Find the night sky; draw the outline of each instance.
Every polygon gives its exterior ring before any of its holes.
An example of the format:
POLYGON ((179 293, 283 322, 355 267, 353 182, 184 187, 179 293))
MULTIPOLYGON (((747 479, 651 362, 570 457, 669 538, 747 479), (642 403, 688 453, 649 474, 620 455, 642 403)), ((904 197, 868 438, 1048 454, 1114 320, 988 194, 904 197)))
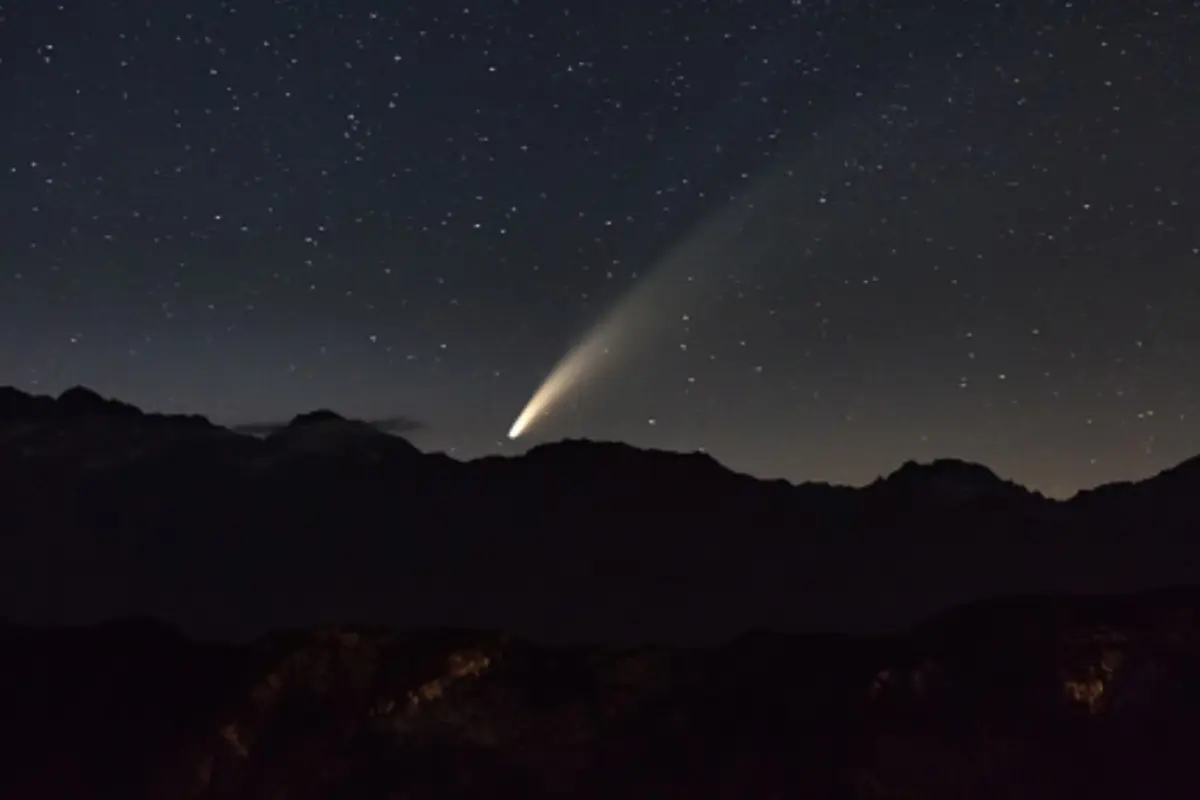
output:
POLYGON ((1152 473, 1200 451, 1200 3, 1117 0, 875 2, 817 0, 533 2, 529 0, 297 1, 25 0, 0 4, 0 384, 51 394, 78 383, 153 410, 201 412, 222 423, 272 421, 323 406, 356 417, 414 416, 427 424, 412 440, 465 458, 570 436, 711 453, 731 467, 765 476, 863 483, 911 458, 966 457, 1051 494, 1152 473), (504 433, 556 361, 630 292, 650 281, 657 288, 608 369, 516 443, 504 433))

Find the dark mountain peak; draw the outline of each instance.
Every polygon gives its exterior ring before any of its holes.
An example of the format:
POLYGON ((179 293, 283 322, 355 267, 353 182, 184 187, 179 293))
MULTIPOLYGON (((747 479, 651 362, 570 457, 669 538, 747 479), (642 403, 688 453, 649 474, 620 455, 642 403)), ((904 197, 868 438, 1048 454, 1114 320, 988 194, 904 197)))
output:
POLYGON ((916 498, 929 499, 939 504, 960 504, 986 500, 1016 500, 1037 496, 1026 488, 1001 478, 989 468, 980 464, 952 458, 942 458, 923 463, 910 460, 905 462, 895 472, 879 479, 868 488, 878 493, 897 494, 909 499, 916 498))
POLYGON ((142 422, 164 425, 181 429, 217 429, 208 419, 199 415, 169 414, 146 412, 136 406, 117 399, 107 398, 89 387, 75 386, 64 391, 57 397, 29 394, 13 387, 0 387, 0 422, 13 421, 51 423, 56 426, 69 425, 79 421, 142 422))
POLYGON ((81 408, 93 407, 102 408, 106 403, 105 399, 97 392, 80 384, 63 391, 59 396, 59 403, 68 408, 76 407, 81 408))
POLYGON ((360 455, 368 455, 373 460, 403 454, 408 456, 421 453, 417 448, 406 440, 385 430, 370 422, 345 418, 329 409, 321 409, 295 416, 286 426, 275 429, 268 434, 267 441, 290 451, 332 455, 356 453, 360 455))
POLYGON ((591 458, 603 454, 619 454, 640 453, 647 452, 642 449, 625 443, 584 438, 567 438, 561 440, 539 444, 529 449, 527 455, 533 457, 582 457, 591 458))
POLYGON ((0 387, 0 421, 7 420, 28 418, 43 415, 48 406, 54 402, 50 398, 31 395, 13 387, 0 387))
POLYGON ((286 425, 272 432, 268 438, 272 440, 291 440, 298 441, 311 439, 315 437, 325 439, 353 438, 358 439, 392 438, 368 423, 356 420, 348 419, 330 410, 321 409, 296 416, 286 425))
POLYGON ((1118 481, 1079 491, 1071 499, 1071 504, 1103 514, 1118 512, 1122 514, 1152 512, 1157 515, 1168 516, 1181 513, 1195 505, 1195 497, 1200 491, 1200 455, 1184 461, 1141 481, 1118 481))
POLYGON ((13 387, 0 387, 0 420, 32 422, 41 422, 119 417, 130 418, 144 416, 137 407, 116 400, 106 399, 94 390, 81 386, 75 386, 64 391, 56 398, 50 396, 29 394, 13 387))
POLYGON ((908 482, 953 481, 961 484, 985 487, 1006 483, 989 468, 980 464, 952 458, 940 458, 929 462, 905 461, 899 468, 884 479, 889 482, 904 483, 908 482))
POLYGON ((316 424, 342 422, 347 422, 346 418, 331 410, 327 409, 319 409, 310 412, 299 414, 293 418, 286 427, 302 427, 316 424))
POLYGON ((57 405, 60 412, 68 416, 120 416, 128 418, 144 416, 143 412, 135 406, 116 400, 106 398, 90 388, 82 386, 76 386, 63 391, 57 399, 57 405))
POLYGON ((569 439, 533 447, 520 460, 527 469, 531 469, 557 484, 574 483, 578 491, 612 493, 623 487, 638 494, 645 492, 678 495, 697 492, 704 493, 718 483, 727 488, 740 485, 737 481, 755 479, 735 473, 706 453, 700 452, 679 452, 642 448, 617 442, 582 439, 569 439))
POLYGON ((329 409, 319 409, 297 415, 287 422, 252 422, 235 424, 229 427, 234 432, 259 438, 285 439, 316 430, 329 434, 336 431, 361 438, 369 438, 373 433, 399 441, 398 434, 419 430, 423 424, 409 417, 393 416, 369 420, 351 420, 329 409))
POLYGON ((730 471, 704 451, 682 452, 643 448, 619 442, 578 438, 540 444, 527 451, 526 458, 536 461, 551 461, 563 464, 604 466, 641 464, 659 466, 667 465, 678 466, 685 464, 707 467, 715 467, 724 472, 730 471))
POLYGON ((1200 455, 1186 460, 1155 475, 1148 481, 1163 480, 1197 482, 1200 486, 1200 455))
POLYGON ((519 457, 487 457, 470 463, 496 470, 496 479, 518 495, 550 493, 556 502, 568 506, 589 504, 598 500, 619 506, 648 508, 652 506, 674 507, 680 515, 698 514, 718 497, 726 497, 724 513, 733 513, 734 504, 730 498, 748 486, 767 486, 753 478, 735 473, 705 453, 684 453, 642 448, 618 442, 570 439, 536 446, 519 457))
POLYGON ((0 439, 6 447, 5 457, 14 461, 0 462, 0 468, 24 468, 36 462, 44 468, 55 464, 59 470, 118 475, 124 469, 176 451, 198 461, 214 454, 229 455, 220 435, 228 432, 199 416, 171 415, 145 412, 133 405, 104 397, 90 388, 78 386, 66 390, 57 397, 28 395, 15 389, 0 389, 0 439), (19 459, 29 459, 28 465, 15 464, 19 459))

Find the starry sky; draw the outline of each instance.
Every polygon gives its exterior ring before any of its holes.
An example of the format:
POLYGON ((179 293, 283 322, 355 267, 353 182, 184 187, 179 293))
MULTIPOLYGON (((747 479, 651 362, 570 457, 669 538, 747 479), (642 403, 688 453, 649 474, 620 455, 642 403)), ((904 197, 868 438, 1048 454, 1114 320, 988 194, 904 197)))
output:
POLYGON ((222 423, 263 422, 324 406, 355 417, 416 416, 426 427, 410 436, 420 447, 469 457, 577 435, 712 454, 730 466, 762 476, 863 483, 911 458, 966 457, 1048 493, 1151 474, 1200 450, 1200 2, 1112 0, 881 2, 813 0, 608 0, 604 2, 271 0, 0 2, 0 383, 51 394, 78 383, 153 410, 200 412, 222 423), (614 308, 651 281, 656 290, 611 368, 514 443, 504 433, 554 364, 614 308))

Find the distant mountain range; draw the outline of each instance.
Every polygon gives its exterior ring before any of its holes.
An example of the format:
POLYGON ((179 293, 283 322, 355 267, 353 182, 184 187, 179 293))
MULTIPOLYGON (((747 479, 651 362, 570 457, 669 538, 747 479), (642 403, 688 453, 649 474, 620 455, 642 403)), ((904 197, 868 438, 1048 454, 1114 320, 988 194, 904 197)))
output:
POLYGON ((1102 486, 1059 502, 1002 479, 984 466, 951 460, 909 464, 862 488, 760 480, 731 471, 706 455, 649 451, 610 442, 568 441, 535 447, 525 455, 462 461, 422 452, 400 437, 323 410, 246 434, 215 425, 201 417, 149 414, 81 387, 53 399, 0 387, 0 615, 34 624, 88 623, 132 615, 162 618, 194 634, 222 638, 250 636, 275 628, 336 622, 501 629, 544 641, 720 641, 755 626, 793 632, 897 630, 938 609, 996 594, 1124 591, 1200 581, 1200 459, 1192 459, 1145 481, 1102 486))

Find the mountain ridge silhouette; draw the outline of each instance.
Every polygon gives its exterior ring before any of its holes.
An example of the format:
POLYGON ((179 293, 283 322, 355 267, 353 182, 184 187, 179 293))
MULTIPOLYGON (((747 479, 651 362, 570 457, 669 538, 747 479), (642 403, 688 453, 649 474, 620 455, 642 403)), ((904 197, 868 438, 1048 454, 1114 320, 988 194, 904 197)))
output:
POLYGON ((906 464, 863 487, 762 480, 731 470, 707 454, 646 450, 618 443, 571 440, 535 446, 524 454, 462 461, 418 449, 402 438, 328 411, 302 415, 264 437, 240 434, 195 415, 152 414, 79 387, 52 398, 0 388, 0 478, 10 490, 0 514, 0 614, 20 623, 79 624, 126 616, 156 616, 199 635, 242 638, 275 628, 348 621, 398 626, 443 625, 502 629, 546 641, 580 640, 713 642, 757 626, 783 630, 880 631, 899 629, 941 608, 1013 591, 1117 593, 1200 581, 1199 511, 1191 500, 1200 485, 1196 459, 1140 482, 1109 484, 1057 501, 1001 478, 985 466, 952 459, 906 464))

